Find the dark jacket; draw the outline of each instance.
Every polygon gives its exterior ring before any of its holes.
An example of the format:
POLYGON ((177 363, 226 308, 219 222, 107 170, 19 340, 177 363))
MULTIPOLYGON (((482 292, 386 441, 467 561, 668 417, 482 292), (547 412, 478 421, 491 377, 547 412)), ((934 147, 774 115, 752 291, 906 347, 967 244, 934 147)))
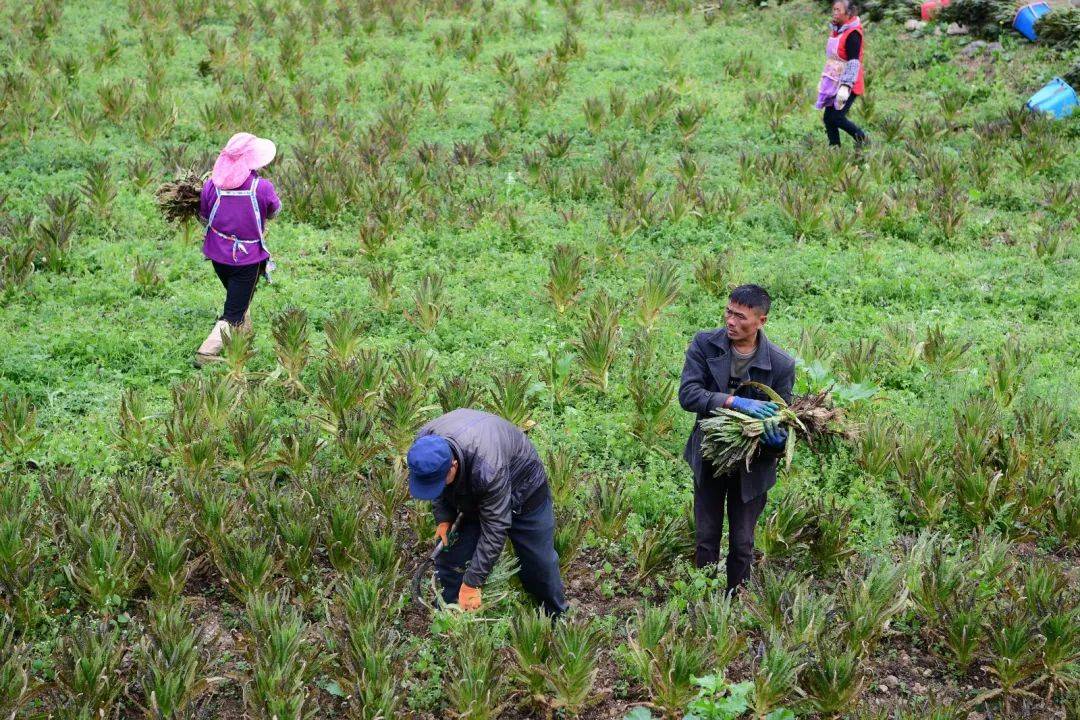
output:
POLYGON ((480 538, 463 579, 464 583, 472 587, 482 586, 502 552, 513 515, 520 512, 524 503, 547 481, 546 472, 534 446, 517 426, 496 415, 472 409, 457 409, 430 422, 420 429, 418 437, 434 434, 447 439, 460 466, 455 481, 432 503, 436 522, 452 522, 459 511, 469 518, 477 518, 481 526, 480 538))
MULTIPOLYGON (((684 457, 693 470, 695 483, 712 479, 714 472, 711 464, 701 456, 702 433, 699 422, 724 403, 729 396, 727 392, 731 360, 731 350, 726 327, 697 333, 687 350, 679 391, 679 402, 685 411, 696 413, 697 419, 684 451, 684 457)), ((759 331, 757 350, 748 368, 749 378, 769 387, 790 403, 795 371, 795 360, 768 340, 764 333, 759 331)), ((740 489, 743 502, 747 502, 767 491, 775 484, 777 463, 782 451, 771 451, 763 446, 748 468, 743 463, 739 467, 740 489)), ((769 399, 755 389, 745 388, 734 394, 762 400, 769 399)))

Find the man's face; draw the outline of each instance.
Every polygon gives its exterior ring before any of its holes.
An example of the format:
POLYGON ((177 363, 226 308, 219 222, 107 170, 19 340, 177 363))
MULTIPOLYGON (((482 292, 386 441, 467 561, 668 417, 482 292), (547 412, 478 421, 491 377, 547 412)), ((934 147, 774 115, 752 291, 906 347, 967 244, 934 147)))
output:
POLYGON ((743 341, 755 337, 758 331, 765 323, 768 315, 763 314, 757 309, 741 305, 733 302, 729 302, 725 312, 725 321, 729 339, 736 342, 743 341))
POLYGON ((847 7, 846 3, 842 2, 835 2, 832 6, 832 19, 835 24, 840 25, 844 24, 848 20, 847 7))
POLYGON ((446 485, 453 483, 456 478, 457 473, 459 465, 458 461, 455 459, 453 459, 449 470, 446 477, 446 485))

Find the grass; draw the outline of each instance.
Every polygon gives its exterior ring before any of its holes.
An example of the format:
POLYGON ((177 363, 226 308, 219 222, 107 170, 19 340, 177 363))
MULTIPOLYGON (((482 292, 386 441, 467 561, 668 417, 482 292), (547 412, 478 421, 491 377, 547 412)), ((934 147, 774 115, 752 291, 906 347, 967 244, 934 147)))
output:
MULTIPOLYGON (((240 619, 243 597, 294 585, 281 626, 322 630, 319 610, 343 568, 390 567, 393 559, 369 534, 379 527, 408 560, 429 544, 430 524, 395 494, 393 460, 459 377, 458 390, 477 404, 514 406, 544 458, 556 450, 573 460, 566 516, 591 506, 584 545, 565 571, 611 647, 626 644, 625 621, 641 601, 682 607, 705 598, 710 579, 685 569, 681 518, 690 497, 689 471, 679 457, 693 418, 641 398, 677 376, 692 333, 720 324, 728 286, 756 281, 775 296, 768 336, 804 360, 796 390, 834 390, 855 425, 875 421, 853 448, 837 442, 797 455, 769 500, 772 569, 796 575, 845 572, 864 561, 898 559, 925 523, 963 543, 984 526, 1076 573, 1076 524, 1063 503, 1078 480, 1075 389, 1080 382, 1076 224, 1064 189, 1080 180, 1077 118, 1042 129, 1013 110, 1064 65, 1063 55, 1007 36, 998 60, 962 60, 953 37, 907 38, 893 22, 870 24, 868 75, 874 118, 855 117, 877 142, 866 155, 829 154, 812 94, 820 67, 824 11, 805 2, 732 10, 707 25, 702 14, 603 1, 558 5, 514 2, 418 14, 399 2, 342 32, 334 3, 275 3, 276 21, 246 19, 259 103, 228 112, 245 80, 236 11, 216 1, 186 35, 172 5, 157 24, 129 20, 127 5, 94 1, 0 9, 5 71, 0 109, 0 261, 24 239, 27 213, 37 217, 44 249, 27 280, 8 285, 0 262, 0 465, 35 488, 65 466, 103 494, 73 528, 62 526, 71 507, 12 492, 0 508, 0 539, 31 536, 71 577, 31 574, 41 607, 11 602, 11 589, 0 583, 1 616, 40 618, 15 636, 35 663, 33 686, 80 655, 100 654, 105 664, 136 638, 96 629, 99 619, 133 616, 140 635, 146 557, 103 497, 135 474, 168 485, 176 502, 159 532, 200 559, 198 576, 180 570, 161 581, 240 619), (220 311, 222 289, 199 251, 199 231, 168 226, 155 205, 154 188, 195 163, 203 164, 239 129, 274 138, 282 158, 267 170, 286 206, 267 237, 280 269, 255 298, 253 347, 238 344, 232 367, 197 371, 191 357, 220 311), (186 429, 199 444, 164 455, 154 444, 173 409, 173 386, 227 370, 233 374, 209 384, 217 430, 186 429), (212 480, 229 489, 227 535, 191 527, 188 506, 215 517, 204 493, 185 494, 173 475, 199 451, 222 472, 212 480), (316 537, 312 577, 284 562, 276 528, 247 526, 263 515, 269 488, 322 524, 289 528, 289 539, 316 537), (897 476, 892 438, 934 439, 938 462, 897 476), (822 520, 788 549, 775 510, 805 504, 822 520), (388 147, 379 174, 355 164, 335 173, 326 163, 362 161, 373 146, 367 136, 388 147), (240 426, 220 390, 228 385, 262 421, 240 426), (926 486, 975 465, 959 497, 926 486), (351 391, 339 363, 378 383, 351 391), (647 331, 648 365, 635 368, 639 334, 647 331), (349 193, 334 180, 355 172, 363 192, 349 193), (648 547, 644 570, 625 554, 648 547), (945 506, 913 509, 912 495, 945 506), (152 38, 149 63, 141 40, 144 25, 152 38), (341 359, 326 360, 327 334, 341 359), (950 124, 930 121, 947 106, 950 124), (375 526, 352 527, 357 512, 375 526)), ((433 679, 461 665, 439 646, 447 632, 480 649, 484 670, 506 643, 505 612, 487 633, 413 624, 392 659, 416 691, 408 713, 473 712, 473 697, 446 698, 433 679)), ((1010 623, 975 648, 991 676, 949 671, 1007 712, 1022 712, 1031 653, 991 657, 1022 634, 1010 623)), ((305 684, 330 715, 334 696, 293 657, 271 667, 255 644, 247 652, 260 673, 288 666, 288 687, 248 688, 251 708, 300 698, 305 684)), ((860 657, 870 667, 808 666, 823 713, 844 702, 837 677, 881 673, 884 649, 860 657)), ((596 686, 630 685, 604 700, 608 713, 650 697, 603 649, 596 686)), ((904 608, 903 642, 940 648, 954 614, 919 629, 920 612, 904 608)), ((780 647, 733 663, 736 681, 794 660, 780 647)), ((787 686, 760 675, 755 691, 759 708, 795 701, 787 686)), ((657 704, 672 714, 693 690, 682 675, 657 704)), ((1033 673, 1068 688, 1069 661, 1033 673)), ((995 611, 1005 617, 1024 584, 1012 578, 995 611)), ((252 667, 206 668, 247 687, 252 667)), ((25 575, 26 551, 1 568, 13 584, 25 575)), ((362 692, 387 699, 384 678, 362 692)), ((210 701, 236 713, 224 691, 210 701)), ((475 697, 506 691, 476 684, 475 697)))

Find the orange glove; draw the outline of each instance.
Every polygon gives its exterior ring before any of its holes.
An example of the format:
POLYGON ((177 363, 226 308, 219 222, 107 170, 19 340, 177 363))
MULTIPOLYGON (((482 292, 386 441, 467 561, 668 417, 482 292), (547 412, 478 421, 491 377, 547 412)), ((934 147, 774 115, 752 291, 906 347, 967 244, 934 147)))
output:
POLYGON ((435 536, 437 540, 441 540, 444 547, 448 547, 450 544, 448 540, 448 534, 452 525, 452 522, 442 522, 437 525, 435 536))
POLYGON ((462 583, 459 590, 458 603, 463 610, 468 611, 476 611, 480 609, 481 603, 481 590, 478 588, 474 588, 462 583))

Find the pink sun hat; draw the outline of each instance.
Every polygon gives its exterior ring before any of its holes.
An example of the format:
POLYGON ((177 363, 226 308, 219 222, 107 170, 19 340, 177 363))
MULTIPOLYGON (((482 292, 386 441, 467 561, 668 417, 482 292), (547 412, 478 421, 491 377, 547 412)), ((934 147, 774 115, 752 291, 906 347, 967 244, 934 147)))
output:
POLYGON ((256 137, 251 133, 242 132, 233 135, 219 155, 213 167, 211 179, 217 188, 227 190, 239 187, 248 177, 251 171, 264 167, 272 161, 276 154, 276 147, 273 141, 256 137))

